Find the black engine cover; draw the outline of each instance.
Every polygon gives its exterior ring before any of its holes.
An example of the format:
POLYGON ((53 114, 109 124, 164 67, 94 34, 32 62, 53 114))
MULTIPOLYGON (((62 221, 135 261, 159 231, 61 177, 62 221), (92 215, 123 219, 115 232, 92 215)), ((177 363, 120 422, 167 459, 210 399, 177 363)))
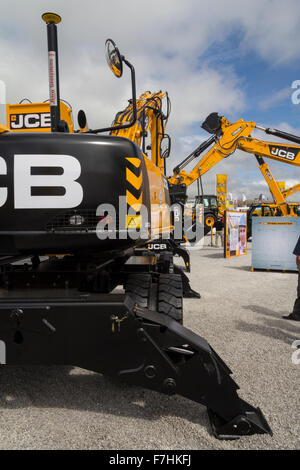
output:
POLYGON ((130 140, 118 137, 87 134, 35 133, 8 133, 0 135, 0 255, 67 253, 125 248, 138 242, 128 238, 124 240, 101 240, 96 236, 95 229, 100 217, 96 215, 97 206, 104 203, 111 204, 117 209, 119 205, 119 196, 126 196, 126 172, 127 158, 137 158, 141 160, 141 170, 143 174, 143 204, 149 204, 149 192, 146 167, 140 149, 130 140), (77 217, 74 224, 70 224, 70 220, 72 216, 77 217), (75 223, 81 220, 81 225, 75 223))

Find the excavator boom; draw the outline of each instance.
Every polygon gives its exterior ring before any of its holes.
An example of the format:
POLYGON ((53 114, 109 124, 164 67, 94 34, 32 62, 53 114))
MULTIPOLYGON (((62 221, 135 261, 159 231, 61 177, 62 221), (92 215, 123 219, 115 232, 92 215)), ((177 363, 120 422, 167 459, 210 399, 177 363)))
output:
MULTIPOLYGON (((151 150, 151 162, 155 165, 165 174, 165 160, 162 158, 160 148, 162 138, 163 138, 168 117, 170 110, 170 103, 167 92, 160 91, 153 93, 146 91, 136 100, 137 115, 137 119, 134 125, 127 129, 120 129, 112 130, 111 135, 125 137, 136 143, 142 150, 144 154, 147 154, 147 150, 151 150), (164 100, 167 102, 167 111, 165 115, 162 109, 164 100), (150 134, 150 145, 146 147, 146 138, 150 134)), ((124 110, 117 113, 113 122, 113 126, 117 128, 122 124, 130 120, 132 115, 133 109, 132 103, 130 101, 129 104, 124 110)))
POLYGON ((300 166, 300 145, 290 145, 272 142, 267 142, 256 139, 250 137, 240 139, 237 144, 237 148, 244 151, 248 153, 256 154, 278 161, 296 166, 300 166))
POLYGON ((297 166, 300 166, 300 145, 264 141, 251 137, 252 131, 256 128, 262 130, 268 134, 274 135, 291 141, 300 144, 300 138, 276 129, 266 129, 255 124, 255 122, 247 122, 241 119, 234 123, 230 123, 225 117, 221 117, 216 113, 211 113, 201 126, 214 136, 204 142, 180 164, 175 167, 173 171, 173 176, 169 178, 169 184, 174 186, 179 185, 187 187, 212 168, 219 162, 233 153, 238 149, 255 155, 262 173, 267 183, 276 204, 280 208, 282 215, 289 215, 290 211, 287 203, 285 199, 290 195, 300 190, 300 184, 294 186, 288 190, 282 191, 273 176, 269 168, 268 164, 264 162, 263 157, 266 157, 281 162, 297 166), (209 149, 191 171, 188 174, 183 168, 204 152, 208 147, 209 149))
MULTIPOLYGON (((247 122, 240 120, 233 124, 230 124, 223 116, 221 119, 222 135, 220 136, 216 135, 215 138, 212 138, 202 144, 204 149, 206 145, 215 142, 213 146, 202 158, 193 169, 190 173, 187 173, 181 169, 191 161, 192 161, 192 157, 187 163, 186 158, 182 165, 178 165, 174 170, 174 175, 168 180, 172 184, 184 183, 187 187, 199 178, 199 177, 203 175, 224 158, 230 156, 236 149, 239 140, 250 135, 255 126, 254 122, 247 122)), ((193 158, 195 158, 200 154, 196 151, 193 158)))

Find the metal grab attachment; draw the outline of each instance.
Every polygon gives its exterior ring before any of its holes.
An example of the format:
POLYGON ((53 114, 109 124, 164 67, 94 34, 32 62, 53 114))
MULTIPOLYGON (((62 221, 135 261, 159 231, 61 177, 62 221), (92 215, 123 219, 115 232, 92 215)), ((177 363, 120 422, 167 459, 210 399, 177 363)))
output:
POLYGON ((221 439, 235 439, 247 435, 268 433, 272 435, 272 432, 260 409, 253 407, 245 401, 240 399, 237 393, 238 386, 231 377, 232 372, 205 340, 173 320, 154 312, 135 306, 134 311, 138 318, 142 321, 137 331, 141 346, 139 352, 142 367, 129 371, 120 371, 120 375, 130 383, 139 385, 168 394, 178 394, 202 404, 207 407, 214 435, 221 439))
POLYGON ((260 408, 255 408, 246 402, 240 399, 243 413, 238 415, 232 420, 228 422, 222 419, 215 413, 212 410, 208 409, 208 413, 213 433, 218 439, 231 440, 237 439, 244 435, 262 434, 267 433, 271 435, 273 434, 260 408))

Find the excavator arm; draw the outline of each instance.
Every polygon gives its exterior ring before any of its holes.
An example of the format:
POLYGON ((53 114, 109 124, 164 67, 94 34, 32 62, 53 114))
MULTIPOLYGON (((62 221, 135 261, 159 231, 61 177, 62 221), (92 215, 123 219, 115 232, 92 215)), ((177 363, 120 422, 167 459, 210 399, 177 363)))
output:
POLYGON ((270 170, 267 164, 262 157, 265 157, 293 165, 300 166, 300 145, 293 145, 262 141, 251 137, 251 133, 255 128, 262 130, 267 133, 300 144, 300 138, 282 131, 270 128, 266 129, 255 124, 255 122, 247 122, 241 119, 234 123, 230 123, 225 117, 221 117, 216 113, 211 113, 201 126, 214 136, 204 142, 181 163, 173 171, 173 176, 169 178, 170 185, 184 185, 187 187, 212 168, 219 162, 233 153, 238 149, 255 155, 262 173, 269 187, 271 193, 276 203, 280 208, 283 215, 289 215, 289 210, 285 198, 294 193, 300 189, 300 184, 293 187, 285 191, 281 191, 270 170), (191 171, 188 173, 182 169, 204 152, 208 147, 209 149, 191 171))
POLYGON ((294 194, 300 190, 300 184, 297 184, 293 186, 286 190, 281 191, 284 198, 286 198, 292 195, 293 194, 294 194))
MULTIPOLYGON (((232 124, 224 117, 220 118, 220 126, 213 125, 213 119, 210 119, 211 114, 202 125, 205 129, 214 134, 214 136, 206 141, 202 144, 178 166, 173 169, 173 176, 168 180, 172 184, 184 184, 188 186, 198 179, 199 177, 203 175, 219 162, 233 153, 236 149, 239 141, 244 137, 248 137, 256 126, 254 122, 247 122, 240 120, 232 124), (214 144, 206 154, 205 154, 189 174, 182 169, 186 166, 209 146, 214 143, 214 144)), ((217 115, 217 113, 213 113, 213 115, 217 115)))
POLYGON ((250 137, 239 140, 237 146, 240 150, 257 155, 293 165, 300 166, 300 145, 290 145, 278 143, 261 141, 250 137))
MULTIPOLYGON (((135 142, 142 150, 146 154, 147 150, 151 150, 151 159, 152 163, 159 167, 162 172, 165 173, 165 160, 162 158, 160 148, 170 110, 170 103, 167 92, 160 91, 153 93, 146 91, 136 100, 137 114, 137 119, 134 125, 126 129, 112 130, 111 134, 127 138, 135 142), (150 145, 146 147, 146 138, 150 131, 151 141, 150 145), (163 107, 164 100, 167 102, 166 115, 163 111, 163 107)), ((131 120, 133 110, 131 101, 124 110, 117 113, 113 122, 113 126, 116 127, 131 120)))
POLYGON ((285 216, 289 215, 289 211, 285 199, 282 192, 279 187, 270 170, 268 165, 261 156, 255 155, 259 165, 259 168, 265 179, 269 187, 271 193, 278 206, 279 205, 283 215, 285 216))

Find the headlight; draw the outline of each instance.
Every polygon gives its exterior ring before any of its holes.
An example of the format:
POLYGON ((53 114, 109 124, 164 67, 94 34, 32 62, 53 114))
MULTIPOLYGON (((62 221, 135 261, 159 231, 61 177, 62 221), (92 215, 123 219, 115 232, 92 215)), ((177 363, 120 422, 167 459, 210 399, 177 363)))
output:
POLYGON ((78 226, 83 224, 85 219, 81 215, 75 214, 77 215, 72 215, 69 219, 69 221, 70 225, 74 225, 78 226))

